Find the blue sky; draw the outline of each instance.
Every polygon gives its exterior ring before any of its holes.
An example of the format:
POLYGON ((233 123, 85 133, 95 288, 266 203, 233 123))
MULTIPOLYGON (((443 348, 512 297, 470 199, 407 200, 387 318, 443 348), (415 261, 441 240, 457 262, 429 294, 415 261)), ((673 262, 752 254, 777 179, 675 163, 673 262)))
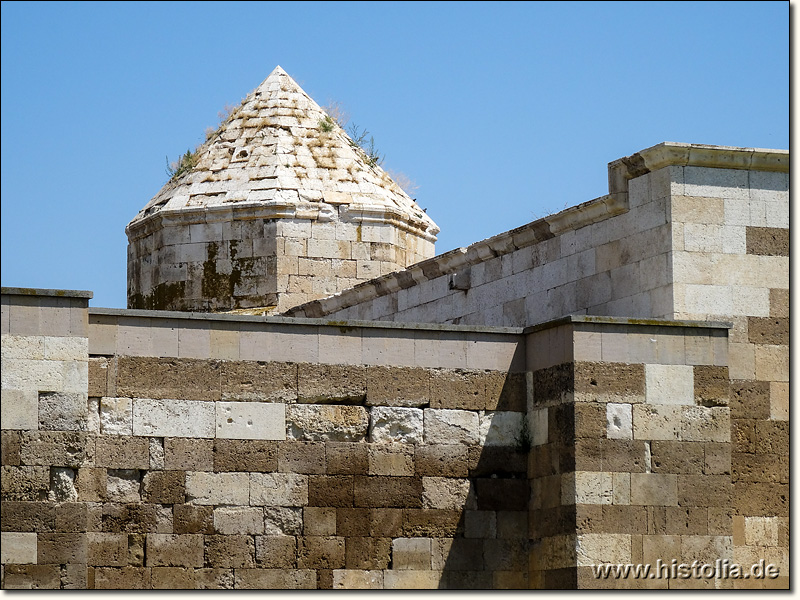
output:
POLYGON ((606 163, 663 141, 769 148, 789 148, 789 2, 579 2, 359 3, 337 2, 59 3, 3 2, 0 23, 2 99, 1 253, 3 286, 94 290, 93 306, 126 306, 126 238, 123 228, 166 182, 165 163, 200 142, 226 104, 237 104, 279 64, 320 104, 338 101, 357 124, 369 130, 390 169, 404 173, 419 186, 413 195, 442 229, 436 253, 463 246, 607 193, 606 163))

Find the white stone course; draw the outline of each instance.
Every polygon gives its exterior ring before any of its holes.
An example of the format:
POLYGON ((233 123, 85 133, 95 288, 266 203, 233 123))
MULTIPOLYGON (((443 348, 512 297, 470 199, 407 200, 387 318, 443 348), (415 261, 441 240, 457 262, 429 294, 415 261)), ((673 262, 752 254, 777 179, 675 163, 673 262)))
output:
POLYGON ((164 400, 150 399, 133 399, 133 436, 162 437, 211 438, 215 437, 215 402, 168 399, 164 400))
POLYGON ((3 531, 0 535, 0 562, 3 564, 37 564, 37 555, 38 549, 36 533, 29 533, 7 532, 3 531))
POLYGON ((100 399, 100 424, 101 432, 106 435, 133 435, 133 401, 129 398, 112 398, 104 397, 100 399))
POLYGON ((230 439, 245 439, 282 440, 286 439, 286 405, 277 403, 243 402, 221 402, 215 402, 216 418, 216 437, 230 439))
POLYGON ((274 507, 280 506, 287 507, 300 507, 308 504, 308 476, 290 473, 250 473, 250 504, 274 507))
POLYGON ((459 443, 471 445, 479 443, 480 435, 478 414, 470 411, 443 409, 424 409, 424 441, 428 444, 452 444, 459 443))
POLYGON ((423 443, 423 410, 415 408, 373 407, 370 410, 370 440, 374 443, 391 444, 389 443, 419 444, 423 443))

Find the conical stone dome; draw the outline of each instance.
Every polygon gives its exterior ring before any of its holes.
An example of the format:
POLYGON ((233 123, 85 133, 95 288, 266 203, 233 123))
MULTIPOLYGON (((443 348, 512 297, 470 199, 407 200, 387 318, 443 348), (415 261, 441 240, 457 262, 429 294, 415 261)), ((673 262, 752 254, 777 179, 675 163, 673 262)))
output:
POLYGON ((182 159, 177 173, 128 225, 128 307, 206 312, 261 307, 275 313, 334 293, 433 256, 438 227, 400 187, 278 66, 198 149, 182 159))

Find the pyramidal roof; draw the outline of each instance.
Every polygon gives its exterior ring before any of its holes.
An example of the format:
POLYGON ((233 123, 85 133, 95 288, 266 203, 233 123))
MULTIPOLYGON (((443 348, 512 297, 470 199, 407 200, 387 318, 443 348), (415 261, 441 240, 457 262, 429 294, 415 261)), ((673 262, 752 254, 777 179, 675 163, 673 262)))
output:
POLYGON ((182 173, 174 176, 131 222, 129 229, 152 216, 226 207, 239 208, 274 205, 283 209, 278 216, 299 217, 301 213, 285 209, 311 203, 348 204, 348 210, 359 214, 386 215, 386 221, 394 222, 434 239, 439 229, 424 212, 345 132, 279 65, 228 117, 189 158, 182 173))

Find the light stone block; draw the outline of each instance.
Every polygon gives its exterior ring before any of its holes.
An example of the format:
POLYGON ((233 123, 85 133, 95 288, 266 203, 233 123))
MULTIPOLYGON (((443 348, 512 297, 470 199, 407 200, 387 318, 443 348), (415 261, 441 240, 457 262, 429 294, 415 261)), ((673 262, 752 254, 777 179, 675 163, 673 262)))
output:
POLYGON ((423 443, 423 410, 415 408, 374 407, 370 408, 370 442, 385 444, 390 443, 419 444, 423 443))
POLYGON ((789 382, 789 345, 755 345, 755 373, 756 379, 764 381, 789 382))
POLYGON ((692 406, 682 408, 680 439, 685 441, 708 442, 729 442, 731 437, 730 410, 726 407, 714 407, 692 406))
POLYGON ((619 505, 630 505, 630 500, 631 488, 630 473, 622 473, 614 472, 612 475, 612 504, 619 505))
POLYGON ((745 544, 749 546, 778 546, 778 517, 745 517, 744 522, 745 544))
POLYGON ((431 563, 432 547, 430 538, 395 538, 392 543, 392 565, 394 569, 405 570, 426 570, 431 568, 431 563))
POLYGON ((2 359, 2 364, 0 368, 0 378, 2 382, 2 389, 9 389, 28 390, 65 391, 64 382, 63 363, 59 361, 53 361, 18 359, 2 359))
POLYGON ((517 446, 521 442, 524 419, 525 415, 519 412, 505 411, 495 411, 493 412, 486 412, 479 415, 479 423, 480 433, 479 444, 489 446, 517 446))
POLYGON ((44 345, 45 337, 41 336, 25 336, 3 335, 0 345, 0 356, 4 359, 16 359, 39 360, 44 359, 44 345))
POLYGON ((88 389, 88 361, 62 361, 56 363, 62 365, 62 374, 63 382, 61 391, 65 392, 86 394, 88 389))
POLYGON ((631 504, 649 506, 678 506, 677 482, 677 474, 631 473, 631 504))
POLYGON ((37 564, 37 533, 32 533, 1 532, 0 535, 0 562, 3 564, 37 564))
POLYGON ((529 419, 528 424, 532 445, 535 446, 546 444, 548 441, 548 408, 541 408, 535 409, 529 411, 529 419))
POLYGON ((384 580, 383 571, 379 570, 333 569, 333 589, 346 589, 350 590, 357 589, 383 589, 384 585, 384 580))
POLYGON ((712 225, 689 223, 684 224, 684 250, 688 252, 709 253, 723 251, 723 227, 720 225, 712 225))
POLYGON ((297 536, 302 534, 304 524, 302 508, 295 508, 275 506, 264 506, 264 534, 270 536, 286 535, 293 536, 297 536))
POLYGON ((770 415, 771 419, 789 421, 790 408, 789 382, 770 382, 770 415))
POLYGON ((133 399, 133 434, 137 436, 162 437, 213 438, 215 433, 215 409, 214 402, 169 399, 164 400, 142 399, 133 399))
POLYGON ((600 332, 584 332, 578 331, 574 333, 574 347, 573 352, 575 361, 590 362, 598 362, 602 360, 602 347, 601 343, 602 337, 600 332))
POLYGON ((632 405, 628 404, 606 403, 607 423, 607 438, 612 439, 633 439, 632 409, 632 405))
POLYGON ((262 508, 258 507, 228 507, 215 508, 213 513, 214 527, 217 533, 228 535, 244 535, 263 534, 264 530, 264 512, 262 508))
POLYGON ((427 444, 449 444, 460 443, 470 445, 479 443, 479 421, 478 414, 470 411, 442 409, 424 409, 424 439, 427 444))
POLYGON ((401 590, 418 589, 438 589, 443 575, 443 571, 412 569, 414 570, 402 570, 392 569, 384 571, 384 589, 397 589, 401 590))
POLYGON ((692 366, 680 365, 646 364, 645 368, 646 390, 645 395, 647 404, 694 405, 694 372, 692 366))
POLYGON ((286 409, 286 419, 285 436, 291 439, 311 441, 361 441, 366 437, 369 425, 369 415, 366 409, 360 406, 343 406, 333 405, 291 404, 286 409))
POLYGON ((422 477, 423 490, 422 497, 423 508, 440 509, 462 510, 467 507, 471 489, 469 480, 439 477, 422 477))
POLYGON ((632 559, 631 535, 601 533, 603 534, 578 534, 576 541, 577 567, 585 567, 608 563, 630 563, 632 559))
POLYGON ((250 473, 250 505, 256 505, 294 507, 300 507, 308 504, 308 476, 290 473, 250 473))
MULTIPOLYGON (((141 483, 138 470, 108 470, 107 474, 106 493, 109 501, 120 503, 133 503, 141 501, 140 490, 141 483)), ((73 502, 77 500, 77 492, 74 496, 73 502)))
POLYGON ((633 409, 633 439, 656 440, 679 440, 681 431, 681 405, 668 405, 634 404, 633 409))
POLYGON ((100 398, 93 398, 89 397, 87 403, 88 411, 86 423, 87 423, 87 431, 95 435, 99 435, 101 431, 100 414, 100 398))
POLYGON ((62 361, 81 360, 88 360, 88 338, 84 337, 54 337, 46 336, 44 339, 44 358, 47 360, 58 360, 62 361))
POLYGON ((215 402, 216 418, 216 437, 227 439, 245 439, 282 440, 286 439, 286 404, 276 403, 236 402, 215 402))
POLYGON ((611 504, 613 499, 613 485, 611 473, 601 472, 593 472, 575 471, 575 494, 573 502, 577 504, 592 504, 596 505, 607 504, 611 504))
POLYGON ((250 498, 250 476, 246 473, 221 473, 199 472, 186 472, 186 495, 188 503, 203 505, 248 505, 250 498))
POLYGON ((0 406, 1 410, 0 417, 3 429, 28 430, 38 430, 38 395, 35 390, 3 389, 0 393, 0 406))
POLYGON ((133 418, 132 399, 128 398, 112 398, 104 397, 100 399, 100 426, 102 434, 111 435, 133 435, 133 418))

